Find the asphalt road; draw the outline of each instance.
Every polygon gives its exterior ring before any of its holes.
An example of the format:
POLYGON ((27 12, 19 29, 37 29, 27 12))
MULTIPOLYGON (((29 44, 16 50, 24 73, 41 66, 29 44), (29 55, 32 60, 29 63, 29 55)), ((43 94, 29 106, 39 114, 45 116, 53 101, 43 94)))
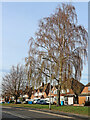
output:
POLYGON ((38 110, 27 108, 19 108, 15 107, 17 108, 13 107, 3 107, 2 110, 2 120, 86 120, 89 118, 87 117, 78 116, 67 114, 63 114, 59 112, 60 113, 55 112, 51 112, 43 110, 42 112, 42 110, 38 110))

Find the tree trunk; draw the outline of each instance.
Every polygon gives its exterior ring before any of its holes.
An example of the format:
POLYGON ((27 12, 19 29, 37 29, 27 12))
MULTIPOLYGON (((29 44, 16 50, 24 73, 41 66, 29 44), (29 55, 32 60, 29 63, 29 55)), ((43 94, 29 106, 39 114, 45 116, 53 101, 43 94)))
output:
POLYGON ((76 95, 77 105, 79 103, 78 100, 78 95, 76 95))
POLYGON ((60 97, 61 87, 62 75, 62 61, 60 61, 60 74, 58 84, 58 89, 57 98, 58 98, 57 102, 57 106, 60 106, 60 97))
POLYGON ((62 86, 58 85, 57 96, 57 106, 60 106, 60 95, 61 87, 62 86))
POLYGON ((18 96, 16 95, 15 95, 16 105, 17 103, 18 96))

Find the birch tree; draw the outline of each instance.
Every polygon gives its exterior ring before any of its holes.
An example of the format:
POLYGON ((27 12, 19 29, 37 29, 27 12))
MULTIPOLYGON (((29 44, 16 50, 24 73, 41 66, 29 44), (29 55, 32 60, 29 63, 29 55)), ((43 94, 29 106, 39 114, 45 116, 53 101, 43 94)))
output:
POLYGON ((56 81, 58 84, 58 105, 60 105, 60 92, 63 85, 69 85, 71 78, 75 78, 76 80, 80 80, 82 73, 81 75, 83 68, 83 64, 87 59, 87 46, 88 34, 84 27, 80 25, 78 25, 77 15, 75 9, 75 7, 70 4, 62 4, 61 7, 57 7, 55 13, 52 14, 48 17, 46 17, 40 20, 38 29, 36 33, 35 34, 36 37, 35 38, 31 38, 32 41, 34 41, 34 46, 37 56, 40 57, 41 60, 43 64, 42 71, 42 73, 47 74, 45 75, 49 77, 51 76, 46 73, 46 71, 48 68, 50 72, 50 64, 52 69, 50 73, 52 73, 52 80, 56 80, 56 81), (48 62, 45 63, 47 64, 44 64, 46 60, 45 60, 46 58, 48 62), (49 65, 48 63, 49 61, 49 65))

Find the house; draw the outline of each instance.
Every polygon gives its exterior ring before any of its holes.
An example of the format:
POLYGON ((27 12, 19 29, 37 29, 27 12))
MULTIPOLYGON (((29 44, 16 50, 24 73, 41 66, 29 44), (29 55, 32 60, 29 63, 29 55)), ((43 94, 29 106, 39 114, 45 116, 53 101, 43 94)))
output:
MULTIPOLYGON (((51 102, 52 102, 56 103, 57 101, 57 90, 56 86, 52 86, 51 89, 51 102)), ((49 101, 50 95, 50 91, 47 96, 47 97, 49 101)))
MULTIPOLYGON (((60 98, 60 102, 63 101, 65 105, 71 105, 79 103, 78 102, 78 94, 79 96, 82 91, 84 87, 84 85, 78 81, 73 78, 69 80, 70 82, 68 85, 66 80, 66 84, 65 82, 64 84, 61 88, 60 98)), ((42 83, 42 87, 41 85, 39 88, 32 91, 31 99, 40 98, 44 98, 49 99, 50 95, 51 94, 51 102, 54 102, 56 105, 57 101, 57 97, 58 85, 51 86, 51 93, 49 91, 50 89, 50 83, 46 84, 42 83)))
MULTIPOLYGON (((67 101, 71 101, 69 100, 71 96, 69 95, 75 95, 72 90, 73 89, 67 89, 67 92, 65 89, 61 89, 60 96, 60 104, 62 100, 64 103, 64 104, 68 104, 69 102, 67 101)), ((57 93, 58 89, 57 86, 54 86, 51 91, 51 102, 54 102, 56 105, 57 101, 57 93)), ((50 93, 48 95, 50 98, 50 93)))
POLYGON ((73 105, 74 104, 78 104, 78 94, 79 96, 82 91, 84 87, 84 85, 78 81, 72 78, 71 80, 70 87, 67 87, 66 94, 64 97, 65 97, 65 99, 64 104, 73 105))
POLYGON ((90 103, 90 81, 84 88, 80 95, 79 96, 79 102, 80 106, 81 104, 85 104, 86 101, 89 101, 90 103))
POLYGON ((32 91, 31 99, 40 98, 46 98, 48 96, 49 92, 50 84, 49 83, 44 85, 44 83, 41 84, 43 85, 39 87, 39 88, 32 91))
POLYGON ((76 103, 77 103, 77 99, 78 99, 76 96, 76 95, 72 89, 67 89, 66 93, 64 97, 64 104, 67 105, 72 105, 76 103))
MULTIPOLYGON (((70 85, 66 84, 68 86, 65 86, 65 85, 61 87, 60 98, 60 104, 61 102, 62 101, 63 101, 65 105, 72 105, 78 103, 78 95, 80 94, 84 87, 84 85, 78 81, 72 78, 70 83, 68 84, 70 85)), ((56 105, 57 101, 57 94, 58 86, 53 86, 52 90, 51 91, 51 99, 56 105)), ((47 95, 50 96, 50 93, 47 95)))
POLYGON ((37 89, 34 89, 32 92, 31 99, 33 99, 38 96, 35 94, 37 93, 37 89))
POLYGON ((0 103, 4 103, 5 102, 5 98, 0 96, 0 103))

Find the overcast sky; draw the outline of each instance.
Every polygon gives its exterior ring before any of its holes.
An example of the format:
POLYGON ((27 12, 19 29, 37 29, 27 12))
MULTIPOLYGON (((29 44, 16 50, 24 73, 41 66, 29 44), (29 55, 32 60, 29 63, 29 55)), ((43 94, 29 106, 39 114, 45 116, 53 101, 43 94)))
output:
MULTIPOLYGON (((2 47, 2 60, 3 62, 2 67, 2 71, 3 73, 7 73, 10 69, 12 65, 16 65, 16 64, 20 63, 24 64, 24 60, 27 55, 28 51, 28 41, 31 36, 34 36, 34 34, 38 27, 38 23, 41 18, 46 17, 53 13, 54 12, 56 7, 62 3, 55 2, 48 3, 44 2, 42 3, 38 2, 40 3, 22 2, 20 2, 15 3, 3 3, 2 6, 2 40, 3 38, 2 47)), ((79 24, 83 25, 88 31, 88 3, 83 2, 85 3, 73 3, 74 7, 75 5, 77 16, 78 14, 78 20, 79 24)), ((87 84, 88 82, 88 64, 87 64, 85 65, 84 66, 83 74, 81 80, 81 81, 83 84, 87 84)), ((1 71, 1 67, 0 69, 1 71)))

